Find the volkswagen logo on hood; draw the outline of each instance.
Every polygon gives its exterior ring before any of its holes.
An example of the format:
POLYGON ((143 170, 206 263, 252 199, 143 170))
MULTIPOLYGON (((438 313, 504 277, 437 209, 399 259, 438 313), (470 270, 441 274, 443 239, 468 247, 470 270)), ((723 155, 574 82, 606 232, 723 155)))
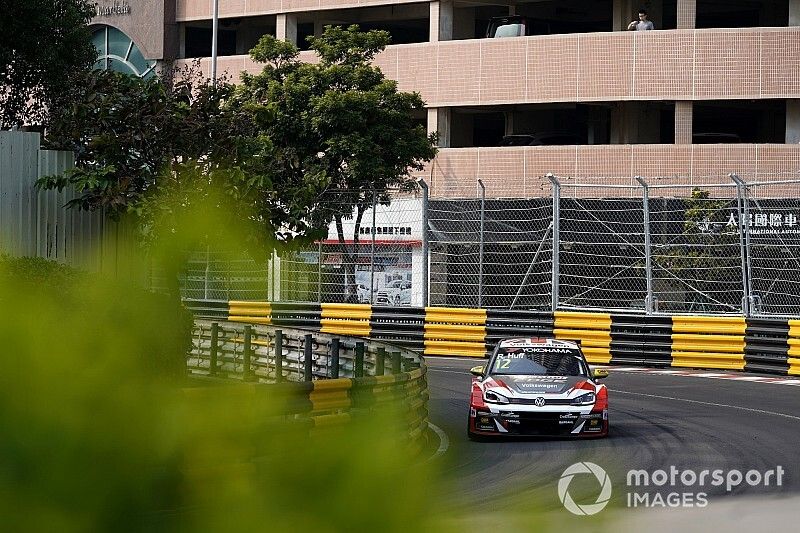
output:
POLYGON ((543 407, 545 404, 546 403, 544 398, 542 397, 538 397, 534 400, 534 404, 539 407, 543 407))

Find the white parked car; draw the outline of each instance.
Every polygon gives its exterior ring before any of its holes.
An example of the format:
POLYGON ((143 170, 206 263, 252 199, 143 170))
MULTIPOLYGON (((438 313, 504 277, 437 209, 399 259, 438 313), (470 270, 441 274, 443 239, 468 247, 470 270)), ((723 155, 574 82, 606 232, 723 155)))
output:
POLYGON ((357 291, 358 298, 358 302, 362 304, 370 304, 370 298, 371 292, 368 288, 361 284, 358 284, 357 291))
POLYGON ((403 280, 396 280, 389 283, 385 288, 378 290, 376 297, 375 303, 381 305, 391 305, 395 306, 411 304, 411 282, 403 280))

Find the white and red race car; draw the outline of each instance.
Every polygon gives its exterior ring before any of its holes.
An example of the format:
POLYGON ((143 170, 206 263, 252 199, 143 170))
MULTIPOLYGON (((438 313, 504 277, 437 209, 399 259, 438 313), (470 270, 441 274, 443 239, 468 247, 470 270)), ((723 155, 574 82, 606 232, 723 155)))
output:
POLYGON ((468 425, 468 437, 474 440, 490 436, 546 436, 603 437, 608 435, 608 388, 597 381, 609 375, 607 370, 590 368, 577 342, 547 338, 516 338, 501 340, 485 366, 476 367, 471 370, 473 376, 468 425))

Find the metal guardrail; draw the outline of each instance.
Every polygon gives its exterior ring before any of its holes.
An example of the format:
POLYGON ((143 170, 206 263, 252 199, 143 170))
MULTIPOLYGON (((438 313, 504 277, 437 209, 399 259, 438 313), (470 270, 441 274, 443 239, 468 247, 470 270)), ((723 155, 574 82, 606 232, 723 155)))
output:
MULTIPOLYGON (((257 320, 257 324, 241 323, 245 317, 235 316, 230 320, 197 319, 194 324, 192 348, 186 361, 190 375, 202 378, 213 378, 252 383, 287 404, 286 413, 314 428, 346 424, 354 415, 384 408, 397 410, 411 448, 418 449, 423 445, 428 420, 426 368, 419 354, 399 346, 371 340, 269 325, 272 318, 263 312, 273 308, 267 303, 255 303, 251 305, 233 305, 237 310, 247 313, 247 320, 257 320)), ((218 306, 196 305, 195 310, 219 309, 218 306)), ((296 320, 308 322, 301 308, 296 314, 296 320)))
POLYGON ((410 349, 420 350, 425 355, 446 355, 466 357, 483 357, 492 352, 498 340, 509 337, 553 336, 560 339, 580 341, 589 363, 706 368, 764 372, 781 375, 800 375, 800 320, 738 316, 656 315, 570 311, 551 312, 470 309, 389 307, 354 304, 319 304, 312 317, 306 304, 281 303, 279 310, 274 304, 231 302, 229 306, 230 319, 245 322, 257 320, 269 323, 277 322, 333 332, 360 331, 363 338, 374 338, 410 349), (254 316, 253 309, 262 309, 260 316, 254 316), (274 309, 269 316, 264 309, 274 309), (290 310, 292 305, 300 306, 294 311, 290 310))

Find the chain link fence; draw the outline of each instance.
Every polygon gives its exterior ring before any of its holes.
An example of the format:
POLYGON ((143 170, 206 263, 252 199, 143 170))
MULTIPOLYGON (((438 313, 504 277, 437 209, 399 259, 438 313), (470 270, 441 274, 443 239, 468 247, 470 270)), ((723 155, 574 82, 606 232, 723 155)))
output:
POLYGON ((439 306, 520 309, 602 309, 628 312, 797 315, 800 298, 800 180, 746 183, 734 175, 694 185, 672 179, 631 179, 629 184, 588 183, 548 176, 552 185, 550 196, 522 199, 486 198, 482 182, 477 181, 474 198, 427 200, 426 190, 395 191, 383 196, 362 192, 360 208, 341 195, 322 204, 334 216, 327 237, 305 247, 280 251, 261 264, 247 258, 226 258, 224 254, 198 253, 190 263, 184 286, 185 296, 193 298, 367 303, 392 306, 439 306))

